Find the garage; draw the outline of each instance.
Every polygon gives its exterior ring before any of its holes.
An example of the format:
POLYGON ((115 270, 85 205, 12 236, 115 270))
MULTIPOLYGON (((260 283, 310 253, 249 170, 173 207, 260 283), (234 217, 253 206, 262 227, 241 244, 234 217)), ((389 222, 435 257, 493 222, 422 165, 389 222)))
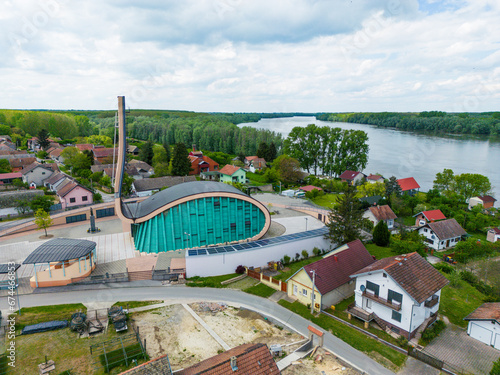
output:
POLYGON ((473 322, 469 322, 470 329, 469 334, 472 337, 490 346, 492 337, 492 332, 489 330, 473 322))
POLYGON ((500 350, 500 333, 496 333, 495 336, 495 340, 494 345, 495 349, 496 349, 500 350))

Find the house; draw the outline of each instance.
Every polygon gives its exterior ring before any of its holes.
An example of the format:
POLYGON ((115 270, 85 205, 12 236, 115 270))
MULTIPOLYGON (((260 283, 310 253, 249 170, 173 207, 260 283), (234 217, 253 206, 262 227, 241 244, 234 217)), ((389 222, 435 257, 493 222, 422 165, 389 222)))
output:
MULTIPOLYGON (((114 177, 114 173, 116 173, 116 164, 96 164, 91 166, 91 171, 92 173, 101 172, 112 179, 114 177)), ((134 166, 132 166, 127 163, 125 167, 125 173, 126 173, 131 177, 135 179, 142 179, 143 177, 134 166)))
POLYGON ((64 149, 62 148, 54 148, 53 150, 49 152, 49 155, 52 160, 57 161, 61 163, 64 163, 64 159, 65 158, 61 157, 61 153, 62 153, 64 149))
POLYGON ((457 221, 453 218, 451 219, 443 220, 441 221, 428 223, 422 226, 417 229, 420 235, 423 235, 428 246, 438 251, 446 248, 453 247, 460 241, 462 236, 467 234, 457 221))
POLYGON ((413 216, 416 218, 415 226, 421 226, 427 224, 425 223, 433 222, 446 219, 445 215, 439 209, 433 210, 432 210, 420 212, 413 216))
POLYGON ((85 151, 86 150, 93 150, 94 146, 93 144, 75 144, 75 147, 81 152, 85 151))
POLYGON ((50 177, 45 180, 44 181, 44 186, 48 188, 50 190, 55 192, 57 187, 64 179, 68 179, 69 180, 65 175, 59 172, 53 173, 50 177))
POLYGON ((366 176, 363 173, 355 171, 345 170, 339 177, 343 182, 347 182, 351 185, 355 185, 357 183, 361 183, 366 176))
POLYGON ((72 181, 68 183, 63 187, 56 191, 63 209, 80 206, 88 205, 93 203, 93 192, 89 189, 72 181))
POLYGON ((259 156, 246 156, 244 160, 244 164, 247 166, 249 166, 252 161, 259 158, 257 157, 259 156))
POLYGON ((324 190, 320 187, 318 187, 311 185, 306 185, 308 186, 300 187, 297 189, 304 192, 307 192, 312 191, 316 189, 316 190, 320 191, 324 190))
POLYGON ((40 164, 35 162, 26 167, 22 169, 21 173, 23 182, 27 183, 31 185, 40 186, 44 186, 44 181, 48 178, 55 172, 52 164, 40 164))
POLYGON ((132 159, 127 164, 132 167, 136 168, 137 172, 144 178, 147 178, 154 174, 154 170, 152 166, 147 163, 143 161, 132 159))
POLYGON ((469 201, 469 205, 468 207, 470 211, 474 206, 479 205, 480 205, 485 209, 493 208, 494 207, 494 203, 496 200, 495 198, 489 195, 483 195, 485 196, 471 197, 469 201))
POLYGON ((18 172, 25 168, 26 167, 36 162, 36 158, 31 156, 27 156, 29 157, 15 158, 9 159, 9 161, 11 168, 13 172, 18 172))
POLYGON ((109 164, 114 162, 112 160, 117 160, 118 156, 118 149, 112 148, 96 147, 91 150, 93 151, 95 164, 109 164), (113 159, 113 155, 114 155, 114 159, 113 159))
POLYGON ((350 276, 356 279, 355 294, 355 304, 348 309, 348 313, 367 322, 374 320, 384 329, 388 329, 409 339, 413 338, 417 331, 422 325, 426 326, 437 318, 441 289, 450 282, 419 254, 415 252, 404 255, 399 255, 379 260, 355 273, 350 276))
POLYGON ((385 222, 389 230, 394 229, 394 221, 397 217, 390 207, 388 205, 384 205, 380 206, 377 205, 369 207, 364 213, 363 216, 373 222, 375 227, 381 220, 385 222))
POLYGON ((418 191, 420 187, 419 185, 413 177, 409 177, 409 178, 398 179, 397 181, 401 188, 401 190, 404 194, 408 194, 412 196, 416 194, 418 191))
POLYGON ((202 172, 201 171, 200 176, 202 180, 215 181, 219 181, 220 177, 220 172, 218 171, 212 171, 208 172, 202 172))
POLYGON ((165 176, 163 177, 142 179, 136 180, 132 183, 132 190, 134 194, 140 197, 150 196, 159 191, 166 188, 186 182, 196 181, 196 176, 165 176))
POLYGON ((248 166, 250 171, 250 172, 255 173, 256 171, 260 171, 267 167, 267 166, 266 162, 264 158, 255 158, 251 160, 248 166))
POLYGON ((4 184, 10 184, 16 179, 20 179, 22 178, 22 174, 19 172, 13 172, 11 173, 1 173, 0 176, 0 181, 4 184))
POLYGON ((195 155, 188 155, 191 164, 191 168, 190 175, 198 175, 203 172, 207 172, 218 171, 219 168, 219 164, 210 158, 202 154, 201 151, 195 151, 190 153, 195 155))
POLYGON ((463 319, 468 321, 467 334, 472 337, 488 345, 500 350, 500 303, 496 302, 492 303, 484 303, 463 319))
POLYGON ((139 147, 138 147, 134 145, 128 145, 127 148, 126 152, 129 154, 136 156, 139 155, 140 150, 139 147))
POLYGON ((196 375, 198 374, 211 375, 279 375, 280 371, 267 345, 262 343, 248 343, 230 349, 187 368, 177 371, 175 375, 196 375))
POLYGON ((371 183, 384 182, 384 178, 383 176, 374 174, 370 174, 370 175, 366 177, 366 180, 371 183))
POLYGON ((227 164, 218 172, 222 173, 220 175, 220 182, 239 183, 245 183, 246 181, 246 173, 244 169, 236 166, 231 165, 227 164))
POLYGON ((315 308, 318 310, 327 308, 347 298, 353 294, 355 285, 350 275, 375 262, 374 258, 369 253, 360 240, 358 239, 347 244, 329 253, 323 258, 300 269, 287 280, 287 292, 290 297, 295 298, 300 302, 306 305, 311 303, 312 293, 313 274, 314 272, 315 294, 315 308))
POLYGON ((486 239, 491 242, 495 242, 499 240, 500 240, 500 228, 493 228, 489 230, 488 230, 486 239))

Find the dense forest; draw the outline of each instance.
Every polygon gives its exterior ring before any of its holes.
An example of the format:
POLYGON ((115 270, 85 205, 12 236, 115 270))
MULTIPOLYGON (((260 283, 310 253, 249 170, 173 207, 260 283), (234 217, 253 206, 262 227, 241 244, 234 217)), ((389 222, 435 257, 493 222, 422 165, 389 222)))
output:
POLYGON ((403 130, 432 132, 437 133, 473 134, 482 135, 500 135, 500 112, 470 113, 449 113, 437 111, 428 111, 430 112, 410 113, 398 113, 392 112, 370 113, 326 113, 315 115, 318 120, 337 122, 345 122, 374 125, 382 127, 394 128, 403 130))

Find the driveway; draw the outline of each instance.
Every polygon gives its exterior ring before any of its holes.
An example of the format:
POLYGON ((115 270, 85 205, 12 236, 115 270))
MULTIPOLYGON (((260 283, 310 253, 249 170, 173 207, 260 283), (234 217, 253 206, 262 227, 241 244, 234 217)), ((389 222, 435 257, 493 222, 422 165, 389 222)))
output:
MULTIPOLYGON (((20 302, 23 307, 77 303, 129 301, 136 300, 165 300, 170 304, 187 303, 200 301, 225 302, 232 305, 254 310, 276 321, 280 324, 288 326, 307 338, 309 324, 321 330, 318 326, 275 303, 270 300, 248 294, 240 291, 227 289, 193 288, 178 286, 123 287, 134 285, 159 285, 161 284, 149 281, 146 283, 136 282, 117 284, 98 285, 92 289, 84 290, 76 290, 65 292, 66 288, 46 288, 53 293, 46 293, 41 289, 37 289, 35 294, 20 296, 20 302)), ((351 366, 362 372, 375 375, 388 375, 393 373, 361 352, 350 346, 332 334, 325 332, 324 339, 324 347, 346 362, 351 366)), ((0 299, 0 307, 3 311, 8 308, 7 299, 0 299)))
POLYGON ((451 324, 448 324, 446 329, 425 348, 424 352, 444 361, 444 362, 452 367, 451 370, 455 372, 461 372, 475 374, 488 374, 492 367, 493 362, 497 360, 500 356, 500 351, 493 348, 467 335, 466 330, 451 324))

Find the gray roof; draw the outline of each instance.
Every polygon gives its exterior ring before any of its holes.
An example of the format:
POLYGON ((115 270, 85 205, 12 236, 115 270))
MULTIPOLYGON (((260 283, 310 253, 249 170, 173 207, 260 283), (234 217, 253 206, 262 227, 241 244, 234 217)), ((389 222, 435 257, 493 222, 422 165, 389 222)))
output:
MULTIPOLYGON (((158 209, 179 199, 194 195, 207 193, 218 192, 232 193, 247 196, 244 193, 228 184, 218 182, 200 181, 196 181, 179 184, 159 192, 156 194, 141 202, 128 204, 122 204, 123 214, 128 218, 140 218, 145 216, 158 209)), ((146 181, 148 180, 140 180, 133 182, 146 181)))
POLYGON ((188 182, 196 181, 196 176, 163 176, 165 177, 160 177, 143 179, 134 181, 133 184, 136 191, 139 192, 160 189, 166 187, 171 187, 180 184, 188 182))
POLYGON ((27 264, 44 263, 62 261, 80 258, 87 255, 96 247, 96 243, 92 241, 77 239, 57 238, 46 242, 34 250, 26 259, 22 264, 27 264))
POLYGON ((13 272, 20 268, 22 266, 19 264, 0 264, 0 274, 8 274, 9 272, 13 272), (10 267, 10 271, 9 269, 10 267))
POLYGON ((429 227, 433 231, 434 231, 437 237, 441 240, 456 237, 462 236, 467 234, 457 221, 453 218, 449 219, 431 223, 427 223, 427 224, 419 228, 425 227, 429 227))

